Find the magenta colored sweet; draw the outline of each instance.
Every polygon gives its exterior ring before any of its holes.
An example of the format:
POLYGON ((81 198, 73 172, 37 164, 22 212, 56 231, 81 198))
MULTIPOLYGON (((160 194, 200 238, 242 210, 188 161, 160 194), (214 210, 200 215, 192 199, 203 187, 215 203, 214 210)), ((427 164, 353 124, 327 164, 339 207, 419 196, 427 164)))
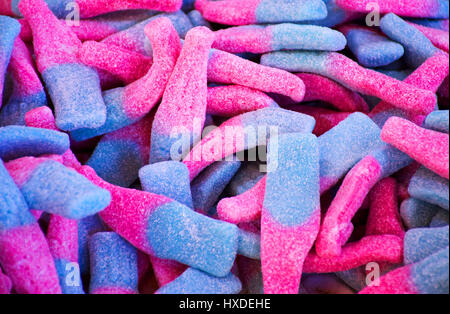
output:
POLYGON ((0 294, 9 294, 11 293, 12 283, 9 277, 3 274, 2 270, 0 268, 0 294))
POLYGON ((160 287, 161 287, 171 282, 177 278, 186 270, 187 266, 186 266, 175 261, 164 259, 159 258, 154 256, 150 256, 150 261, 154 271, 156 279, 160 287))
POLYGON ((172 160, 171 152, 171 148, 175 140, 170 136, 174 131, 180 134, 187 142, 185 147, 189 149, 201 139, 201 135, 205 121, 207 104, 207 73, 208 57, 214 38, 214 33, 206 27, 196 27, 188 32, 182 50, 168 82, 161 103, 156 112, 152 128, 151 148, 150 159, 151 163, 172 160))
POLYGON ((370 193, 370 209, 366 227, 366 235, 381 235, 386 234, 395 235, 400 238, 404 237, 405 232, 400 215, 397 197, 397 187, 396 180, 392 178, 386 178, 377 183, 370 193))
POLYGON ((104 70, 115 75, 126 84, 129 84, 144 76, 149 70, 153 63, 153 59, 123 48, 94 41, 85 41, 79 51, 79 58, 84 64, 104 70))
POLYGON ((230 85, 226 86, 212 87, 208 88, 207 101, 207 114, 217 116, 230 117, 268 107, 278 107, 277 103, 271 98, 262 92, 247 87, 236 85, 230 85))
POLYGON ((314 252, 310 252, 307 257, 304 264, 304 272, 309 273, 325 273, 349 270, 375 261, 380 262, 401 263, 403 259, 403 239, 393 235, 375 235, 371 236, 367 236, 356 242, 350 243, 344 246, 340 255, 329 258, 321 257, 314 252))
POLYGON ((429 169, 449 180, 449 135, 447 134, 422 128, 407 120, 396 117, 391 117, 386 123, 383 128, 381 135, 381 139, 387 143, 392 145, 401 151, 405 153, 429 169))
POLYGON ((304 101, 311 101, 320 100, 331 104, 338 110, 346 112, 352 112, 356 111, 367 112, 369 111, 369 107, 363 98, 357 93, 350 90, 336 82, 328 78, 316 74, 306 73, 298 73, 297 76, 301 78, 305 85, 306 91, 304 101))

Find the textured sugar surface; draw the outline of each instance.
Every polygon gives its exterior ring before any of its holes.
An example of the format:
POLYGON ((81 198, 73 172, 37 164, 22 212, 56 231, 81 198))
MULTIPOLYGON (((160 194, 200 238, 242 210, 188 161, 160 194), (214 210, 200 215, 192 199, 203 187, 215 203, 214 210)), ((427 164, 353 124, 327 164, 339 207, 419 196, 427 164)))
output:
POLYGON ((408 229, 425 227, 429 226, 433 218, 439 211, 440 207, 436 206, 420 200, 414 198, 410 198, 402 202, 400 207, 400 211, 403 222, 408 229))
POLYGON ((408 191, 411 196, 418 199, 441 207, 448 210, 449 208, 449 181, 437 175, 424 167, 421 167, 413 177, 411 180, 408 191))
POLYGON ((418 228, 410 230, 406 233, 404 241, 404 264, 410 264, 418 262, 435 253, 449 246, 449 226, 438 228, 418 228))
POLYGON ((437 110, 428 115, 424 123, 425 128, 445 133, 449 133, 449 110, 437 110))

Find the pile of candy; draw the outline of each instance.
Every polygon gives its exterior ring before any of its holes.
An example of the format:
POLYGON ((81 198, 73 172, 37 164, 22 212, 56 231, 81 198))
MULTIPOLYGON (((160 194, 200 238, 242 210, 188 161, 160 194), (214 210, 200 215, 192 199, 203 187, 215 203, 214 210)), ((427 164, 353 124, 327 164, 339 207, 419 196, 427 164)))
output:
POLYGON ((0 293, 65 293, 252 294, 449 293, 449 0, 0 0, 0 293))

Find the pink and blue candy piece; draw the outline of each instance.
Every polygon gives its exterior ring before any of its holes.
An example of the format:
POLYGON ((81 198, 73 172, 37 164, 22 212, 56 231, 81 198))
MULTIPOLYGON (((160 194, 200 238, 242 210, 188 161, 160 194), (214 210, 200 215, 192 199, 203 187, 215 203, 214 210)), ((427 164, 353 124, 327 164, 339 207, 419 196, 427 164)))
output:
POLYGON ((238 277, 237 277, 231 272, 223 277, 215 277, 194 268, 188 268, 183 274, 173 281, 165 285, 156 291, 156 294, 236 294, 241 293, 242 285, 238 277))
POLYGON ((90 285, 89 289, 91 294, 138 294, 138 258, 137 250, 130 244, 114 232, 100 232, 91 236, 89 240, 90 264, 91 274, 90 285))
POLYGON ((268 145, 268 166, 274 170, 268 173, 261 222, 261 258, 265 293, 297 293, 299 289, 303 263, 314 242, 320 227, 319 145, 316 136, 309 134, 291 133, 271 138, 268 145))
POLYGON ((109 192, 96 186, 74 170, 66 167, 54 160, 43 158, 24 157, 7 163, 6 166, 17 185, 20 189, 30 208, 37 210, 42 210, 50 213, 57 214, 70 219, 80 219, 94 214, 102 210, 110 204, 111 197, 109 192))
POLYGON ((444 209, 449 210, 449 181, 443 178, 422 166, 416 173, 411 180, 408 190, 409 194, 413 197, 426 202, 439 206, 444 209))
POLYGON ((68 135, 64 133, 56 131, 22 126, 9 126, 0 128, 0 158, 6 161, 26 156, 39 156, 45 154, 64 154, 69 148, 70 144, 68 135))
POLYGON ((2 33, 0 35, 0 107, 1 109, 4 83, 7 68, 10 61, 11 55, 13 50, 14 42, 19 33, 21 28, 19 23, 16 20, 9 17, 0 15, 0 28, 2 29, 2 33))

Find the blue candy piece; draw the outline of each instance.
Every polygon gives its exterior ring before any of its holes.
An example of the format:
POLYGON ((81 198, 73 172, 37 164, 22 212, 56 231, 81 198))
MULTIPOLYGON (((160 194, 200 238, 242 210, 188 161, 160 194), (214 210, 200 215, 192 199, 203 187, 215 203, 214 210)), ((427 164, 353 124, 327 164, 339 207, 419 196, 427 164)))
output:
POLYGON ((88 275, 90 267, 89 258, 89 252, 88 241, 90 236, 96 233, 100 232, 107 231, 105 226, 98 215, 94 215, 78 220, 78 251, 80 271, 82 275, 88 275))
POLYGON ((94 69, 79 63, 73 63, 71 64, 61 64, 50 67, 43 71, 42 76, 55 108, 55 121, 59 129, 66 131, 71 131, 82 128, 97 128, 103 125, 106 120, 106 108, 103 99, 100 87, 100 82, 97 71, 94 69))
POLYGON ((2 105, 2 95, 6 70, 8 66, 16 37, 19 35, 21 27, 19 22, 12 18, 5 16, 0 15, 0 71, 0 109, 2 105))
POLYGON ((428 129, 446 133, 449 133, 449 110, 437 110, 428 115, 425 121, 423 126, 428 129))
POLYGON ((416 263, 437 252, 440 250, 449 246, 449 226, 438 228, 420 228, 412 229, 406 232, 404 240, 404 263, 409 264, 416 263))
POLYGON ((447 226, 449 225, 449 212, 441 209, 438 212, 433 218, 429 226, 431 228, 435 228, 447 226))
POLYGON ((150 216, 146 230, 148 230, 146 237, 155 255, 160 258, 167 259, 171 259, 201 270, 215 276, 222 277, 227 275, 230 271, 235 259, 238 247, 238 229, 236 225, 216 220, 200 214, 177 202, 173 201, 158 207, 150 216))
POLYGON ((322 0, 326 5, 328 13, 326 17, 323 19, 318 20, 314 20, 302 22, 302 24, 317 25, 327 27, 333 27, 343 23, 347 21, 351 17, 352 13, 344 10, 337 5, 335 0, 322 0))
POLYGON ((182 10, 186 12, 188 12, 194 9, 195 5, 195 0, 183 0, 182 10))
POLYGON ((261 170, 261 165, 256 162, 248 162, 244 163, 230 182, 227 188, 227 192, 232 196, 239 195, 247 191, 256 185, 256 183, 260 181, 265 175, 261 170))
POLYGON ((319 137, 320 165, 320 169, 321 185, 329 186, 333 185, 350 169, 361 159, 367 155, 372 151, 382 145, 380 137, 381 130, 367 115, 360 113, 354 113, 331 130, 319 137))
POLYGON ((103 232, 92 235, 89 241, 90 263, 91 270, 90 291, 92 293, 108 291, 107 293, 121 292, 134 293, 138 293, 138 263, 137 250, 131 245, 117 234, 113 232, 103 232), (113 292, 109 292, 110 288, 113 292))
POLYGON ((240 229, 239 230, 239 241, 238 254, 252 259, 256 259, 261 260, 261 236, 258 234, 240 229))
POLYGON ((139 170, 139 176, 142 186, 145 191, 160 195, 166 196, 174 200, 191 208, 194 208, 193 204, 190 185, 189 172, 187 167, 184 163, 176 161, 166 161, 145 166, 139 170))
POLYGON ((449 294, 449 246, 411 266, 411 275, 417 289, 422 294, 449 294))
POLYGON ((81 277, 76 275, 81 275, 75 271, 71 265, 73 263, 67 260, 63 259, 56 259, 54 260, 57 273, 60 280, 60 284, 63 294, 85 294, 82 285, 81 277), (70 275, 70 279, 74 281, 73 284, 67 284, 68 280, 67 279, 70 275), (73 271, 73 275, 68 273, 73 271))
POLYGON ((411 197, 436 205, 444 209, 449 210, 449 181, 441 177, 433 172, 429 170, 424 167, 421 167, 412 178, 409 186, 408 191, 411 197))
POLYGON ((435 47, 427 37, 417 29, 393 13, 388 13, 380 20, 380 27, 384 34, 393 40, 399 43, 404 47, 406 62, 411 66, 415 68, 419 66, 436 52, 440 50, 435 47))
POLYGON ((20 189, 26 200, 30 208, 37 210, 42 210, 46 212, 59 215, 71 219, 80 219, 94 214, 101 211, 109 205, 111 201, 111 197, 110 192, 93 184, 87 179, 75 171, 53 160, 47 160, 40 163, 30 174, 26 181, 21 183, 20 189))
POLYGON ((430 224, 434 216, 440 211, 440 207, 436 206, 420 200, 414 198, 410 198, 403 201, 400 207, 400 213, 403 221, 405 225, 408 229, 415 228, 428 227, 430 224))
POLYGON ((404 53, 404 49, 403 46, 393 41, 370 30, 356 28, 348 31, 346 35, 348 41, 348 45, 350 49, 357 58, 360 64, 366 67, 376 67, 388 65, 402 57, 404 53))
POLYGON ((210 166, 202 172, 200 174, 192 183, 191 188, 194 206, 195 210, 198 210, 204 212, 208 211, 218 200, 220 196, 229 182, 240 168, 242 162, 238 161, 219 161, 210 166))
POLYGON ((294 22, 310 20, 320 20, 326 18, 328 13, 327 8, 324 2, 320 0, 261 0, 256 10, 255 15, 257 24, 262 24, 266 23, 271 24, 283 22, 294 22))
POLYGON ((197 10, 193 10, 187 14, 193 26, 194 27, 203 26, 207 27, 211 29, 211 24, 203 18, 202 14, 198 11, 197 10))
POLYGON ((64 133, 56 131, 44 129, 20 126, 9 126, 0 128, 0 158, 6 161, 26 156, 37 156, 45 154, 62 154, 68 150, 70 146, 70 141, 68 135, 64 133))
POLYGON ((27 112, 39 107, 47 105, 47 101, 46 97, 45 92, 42 91, 29 97, 17 99, 10 98, 8 102, 1 108, 0 115, 0 126, 17 125, 22 126, 26 126, 25 120, 25 116, 27 112))
POLYGON ((30 212, 26 202, 23 196, 6 169, 1 158, 0 160, 0 231, 4 231, 18 227, 33 224, 36 220, 30 212))
POLYGON ((156 294, 239 294, 242 288, 242 285, 239 279, 234 274, 230 273, 224 277, 215 277, 193 268, 188 268, 183 274, 173 281, 157 290, 156 294))

